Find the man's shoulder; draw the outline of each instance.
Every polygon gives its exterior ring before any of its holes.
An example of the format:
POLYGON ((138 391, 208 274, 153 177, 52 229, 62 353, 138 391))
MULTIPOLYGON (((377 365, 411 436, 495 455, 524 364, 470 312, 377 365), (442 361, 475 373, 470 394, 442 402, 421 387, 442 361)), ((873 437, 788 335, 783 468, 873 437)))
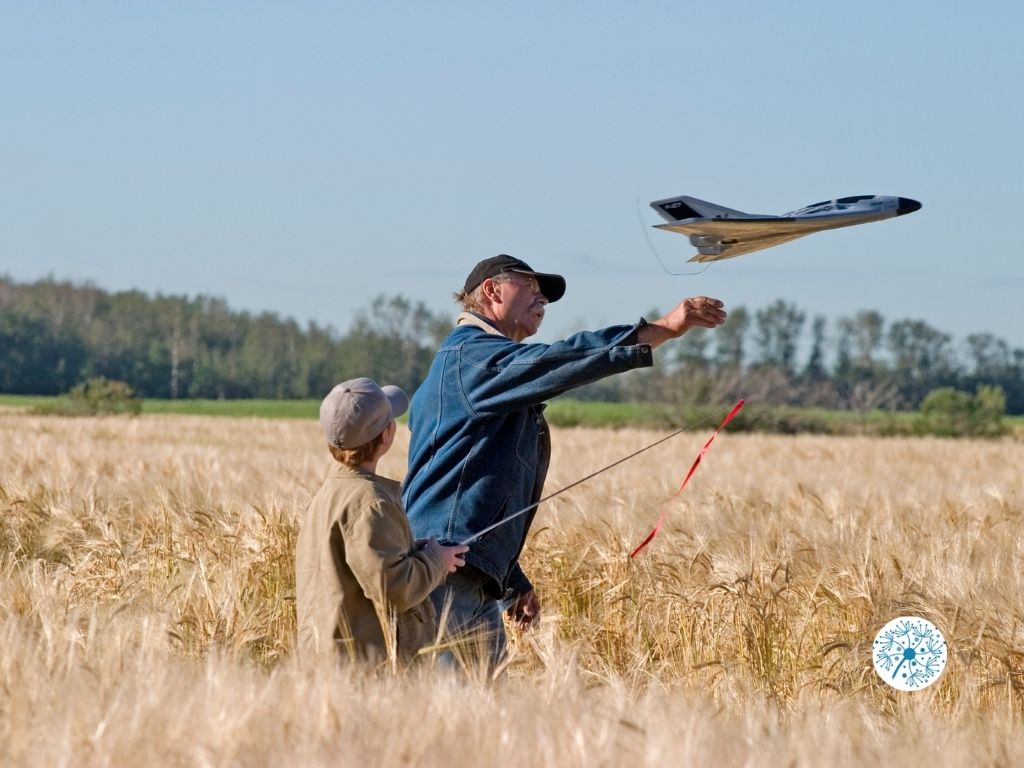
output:
POLYGON ((492 333, 477 325, 463 323, 457 326, 446 336, 441 345, 439 351, 449 351, 463 348, 468 345, 475 347, 484 344, 488 346, 500 346, 513 345, 517 343, 502 335, 492 333))

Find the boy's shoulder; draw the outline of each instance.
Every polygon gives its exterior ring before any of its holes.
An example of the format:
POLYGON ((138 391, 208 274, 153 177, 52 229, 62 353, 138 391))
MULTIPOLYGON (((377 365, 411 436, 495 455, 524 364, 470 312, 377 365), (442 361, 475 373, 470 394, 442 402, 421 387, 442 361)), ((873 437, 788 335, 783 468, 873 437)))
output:
POLYGON ((353 511, 377 505, 383 502, 401 505, 401 486, 397 481, 363 470, 354 468, 335 462, 321 486, 321 495, 325 495, 331 499, 332 506, 341 504, 352 507, 353 511))

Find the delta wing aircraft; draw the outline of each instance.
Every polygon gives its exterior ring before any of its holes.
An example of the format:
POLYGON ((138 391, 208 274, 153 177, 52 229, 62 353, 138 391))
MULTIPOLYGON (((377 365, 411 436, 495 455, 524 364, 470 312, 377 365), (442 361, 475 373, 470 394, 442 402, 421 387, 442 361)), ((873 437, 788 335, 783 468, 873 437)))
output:
POLYGON ((911 213, 921 208, 921 203, 905 197, 858 195, 812 204, 779 216, 750 214, 714 204, 688 196, 683 196, 655 201, 650 204, 668 223, 655 225, 659 229, 686 234, 698 251, 688 262, 709 262, 738 256, 787 242, 816 232, 882 220, 911 213))

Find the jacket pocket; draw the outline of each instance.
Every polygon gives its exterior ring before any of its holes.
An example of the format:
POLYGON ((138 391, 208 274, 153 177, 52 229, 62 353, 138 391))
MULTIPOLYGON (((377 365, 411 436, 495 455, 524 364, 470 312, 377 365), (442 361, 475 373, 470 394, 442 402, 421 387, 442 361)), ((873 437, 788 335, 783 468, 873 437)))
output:
POLYGON ((432 605, 428 599, 399 615, 396 627, 396 640, 400 657, 410 661, 420 649, 432 642, 436 634, 433 610, 432 605))
POLYGON ((508 512, 511 501, 511 496, 506 496, 496 510, 487 524, 487 526, 492 525, 503 519, 508 512))
POLYGON ((407 612, 407 616, 416 623, 421 624, 427 624, 433 622, 433 614, 432 605, 428 599, 414 606, 407 612))

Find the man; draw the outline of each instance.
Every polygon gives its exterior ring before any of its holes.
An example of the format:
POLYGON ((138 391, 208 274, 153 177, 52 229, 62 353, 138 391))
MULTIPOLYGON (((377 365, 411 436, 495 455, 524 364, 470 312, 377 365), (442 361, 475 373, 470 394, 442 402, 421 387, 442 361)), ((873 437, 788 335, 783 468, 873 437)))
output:
MULTIPOLYGON (((550 459, 550 440, 543 414, 546 399, 619 372, 653 365, 652 349, 694 327, 716 328, 726 320, 722 302, 704 297, 686 299, 661 319, 582 333, 551 345, 522 343, 537 332, 548 304, 559 300, 566 290, 563 276, 536 272, 520 259, 503 254, 476 264, 456 298, 464 308, 455 328, 442 343, 424 382, 414 394, 409 424, 412 434, 403 497, 414 535, 457 543, 540 499, 550 459)), ((475 540, 465 556, 466 565, 430 594, 439 616, 449 602, 449 630, 484 630, 490 637, 492 662, 500 659, 506 647, 500 600, 509 600, 508 616, 524 629, 539 619, 540 603, 518 560, 535 512, 529 512, 475 540)))

